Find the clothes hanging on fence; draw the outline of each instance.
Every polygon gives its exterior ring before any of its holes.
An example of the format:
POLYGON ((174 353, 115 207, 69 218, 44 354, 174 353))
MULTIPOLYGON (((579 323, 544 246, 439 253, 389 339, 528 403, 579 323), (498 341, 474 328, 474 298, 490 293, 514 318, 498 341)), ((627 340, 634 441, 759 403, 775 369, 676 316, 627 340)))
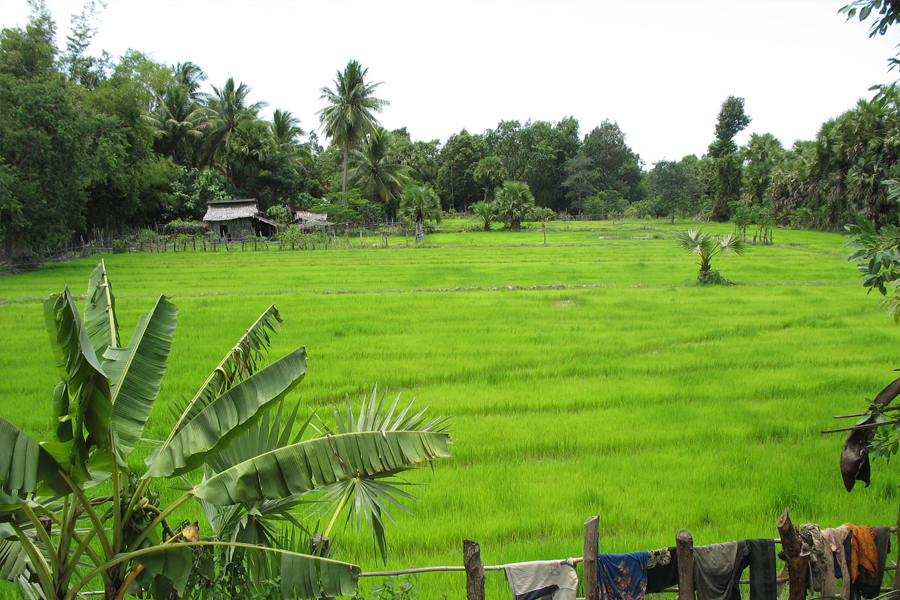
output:
POLYGON ((739 579, 745 568, 750 567, 750 600, 777 600, 777 578, 775 564, 775 545, 772 539, 755 539, 698 547, 694 547, 695 571, 694 581, 698 600, 740 600, 739 579))
POLYGON ((575 600, 578 583, 577 573, 572 558, 567 560, 537 561, 509 564, 503 567, 513 596, 516 600, 536 600, 542 598, 550 597, 554 600, 575 600))
POLYGON ((873 527, 875 535, 875 543, 877 556, 876 561, 876 567, 877 573, 873 575, 864 569, 860 570, 859 576, 852 589, 851 598, 860 598, 871 599, 881 595, 881 591, 887 556, 890 552, 890 527, 873 527))
MULTIPOLYGON (((844 525, 836 528, 830 528, 821 530, 822 537, 826 542, 827 549, 831 552, 832 562, 832 569, 835 577, 843 579, 839 597, 849 600, 851 591, 851 582, 849 564, 849 556, 846 550, 845 542, 849 542, 852 535, 848 526, 844 525)), ((825 590, 835 591, 836 582, 824 580, 822 595, 826 596, 825 590)))
POLYGON ((852 550, 852 560, 851 569, 852 577, 851 581, 854 582, 859 578, 861 568, 869 572, 874 578, 877 574, 878 570, 877 566, 878 556, 877 548, 875 542, 876 535, 874 530, 870 527, 866 526, 856 526, 852 524, 846 523, 853 535, 851 542, 852 550))
POLYGON ((647 570, 647 582, 646 593, 657 593, 669 588, 679 586, 678 560, 676 547, 670 547, 657 550, 650 551, 648 555, 647 570))
POLYGON ((777 600, 777 584, 775 543, 772 538, 765 539, 751 539, 746 541, 749 546, 748 562, 750 570, 749 576, 750 586, 750 600, 777 600))
POLYGON ((597 560, 597 569, 599 593, 599 600, 641 600, 646 593, 648 580, 647 567, 649 552, 644 551, 621 554, 599 554, 597 560))
POLYGON ((835 588, 834 561, 828 543, 823 536, 819 526, 815 524, 801 524, 800 529, 800 535, 809 537, 808 543, 810 547, 809 562, 808 587, 810 591, 822 596, 835 596, 835 588))
POLYGON ((698 600, 740 600, 740 593, 738 583, 742 568, 738 568, 739 563, 745 560, 749 552, 749 546, 743 542, 728 542, 694 547, 694 556, 695 564, 694 583, 698 600))

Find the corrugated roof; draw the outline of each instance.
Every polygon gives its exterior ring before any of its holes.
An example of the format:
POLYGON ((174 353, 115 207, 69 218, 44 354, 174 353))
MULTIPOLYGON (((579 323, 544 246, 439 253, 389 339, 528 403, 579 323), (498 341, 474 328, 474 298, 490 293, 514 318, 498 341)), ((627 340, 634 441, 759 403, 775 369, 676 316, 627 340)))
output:
POLYGON ((208 203, 207 207, 207 211, 203 218, 204 221, 225 221, 243 218, 252 218, 256 216, 258 212, 258 208, 256 200, 241 200, 237 201, 221 201, 208 203))

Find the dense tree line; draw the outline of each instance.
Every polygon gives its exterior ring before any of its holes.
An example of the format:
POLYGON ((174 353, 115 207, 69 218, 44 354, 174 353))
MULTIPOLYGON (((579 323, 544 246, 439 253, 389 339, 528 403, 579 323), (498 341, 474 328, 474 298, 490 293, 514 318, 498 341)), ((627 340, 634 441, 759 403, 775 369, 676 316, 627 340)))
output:
POLYGON ((4 29, 0 35, 0 239, 6 257, 38 244, 53 245, 97 228, 147 227, 175 220, 199 220, 212 199, 255 197, 262 209, 285 218, 291 209, 325 210, 338 220, 376 220, 424 214, 402 205, 406 188, 428 189, 408 198, 436 198, 442 211, 498 210, 497 195, 507 181, 524 183, 534 204, 560 216, 696 217, 720 221, 765 218, 784 225, 837 229, 862 217, 880 223, 897 222, 898 208, 882 182, 897 178, 900 161, 900 110, 896 86, 881 86, 877 95, 824 124, 815 140, 798 142, 787 150, 774 135, 753 133, 746 145, 738 148, 734 137, 751 123, 742 98, 730 96, 724 101, 716 121, 710 118, 711 143, 706 154, 656 162, 651 169, 630 146, 617 122, 608 119, 583 135, 578 120, 570 116, 557 121, 503 121, 480 134, 463 130, 444 140, 414 141, 405 128, 387 132, 375 117, 389 102, 375 97, 379 84, 368 81, 368 71, 354 60, 336 74, 332 87, 321 88, 320 126, 330 145, 305 130, 289 110, 275 109, 270 120, 261 117, 268 104, 253 99, 250 86, 230 79, 216 86, 192 61, 165 66, 134 50, 121 57, 85 55, 96 29, 97 6, 91 1, 73 21, 65 49, 57 48, 56 23, 41 2, 34 1, 32 17, 25 28, 4 29))

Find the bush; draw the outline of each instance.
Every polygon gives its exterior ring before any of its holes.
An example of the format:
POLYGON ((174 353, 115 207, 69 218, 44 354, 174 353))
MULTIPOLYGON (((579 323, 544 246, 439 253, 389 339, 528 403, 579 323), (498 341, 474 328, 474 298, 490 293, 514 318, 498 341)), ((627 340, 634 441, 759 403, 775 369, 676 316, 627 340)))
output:
POLYGON ((119 254, 128 252, 129 248, 128 240, 124 239, 114 239, 112 242, 112 250, 114 254, 119 254))
POLYGON ((705 272, 701 272, 698 276, 698 283, 701 285, 737 285, 723 276, 715 269, 711 269, 705 272))

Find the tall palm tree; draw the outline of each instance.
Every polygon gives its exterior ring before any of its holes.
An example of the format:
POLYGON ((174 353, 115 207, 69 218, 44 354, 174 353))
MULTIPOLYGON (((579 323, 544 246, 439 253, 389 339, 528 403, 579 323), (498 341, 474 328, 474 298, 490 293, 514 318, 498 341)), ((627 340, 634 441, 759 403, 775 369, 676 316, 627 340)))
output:
POLYGON ((350 60, 343 72, 337 71, 334 81, 335 91, 325 86, 320 90, 321 94, 320 99, 328 101, 330 105, 320 110, 318 114, 325 134, 343 148, 343 172, 342 193, 346 203, 349 156, 351 149, 355 148, 361 138, 374 131, 378 123, 371 111, 380 113, 384 106, 390 105, 388 101, 376 98, 372 94, 381 83, 366 83, 367 68, 363 69, 358 61, 350 60))
POLYGON ((434 219, 440 223, 441 215, 440 200, 430 184, 419 186, 410 186, 405 189, 401 198, 400 211, 402 217, 415 222, 415 230, 416 242, 420 242, 424 236, 424 219, 434 219))
POLYGON ((206 134, 205 143, 205 163, 224 166, 227 183, 232 183, 232 171, 224 157, 229 141, 242 123, 258 120, 258 112, 268 105, 264 102, 248 103, 247 97, 252 90, 243 83, 236 86, 233 78, 229 78, 226 83, 221 89, 213 86, 213 93, 208 97, 205 122, 203 127, 206 134))
POLYGON ((196 100, 200 100, 201 94, 199 91, 201 83, 207 80, 208 77, 199 66, 189 61, 182 63, 178 63, 171 67, 177 82, 187 88, 191 99, 196 100))
POLYGON ((384 203, 387 207, 393 199, 399 197, 409 180, 409 168, 401 164, 392 147, 392 135, 382 127, 378 127, 367 136, 360 149, 351 151, 349 162, 352 169, 349 174, 349 179, 353 185, 362 189, 365 194, 384 203))

